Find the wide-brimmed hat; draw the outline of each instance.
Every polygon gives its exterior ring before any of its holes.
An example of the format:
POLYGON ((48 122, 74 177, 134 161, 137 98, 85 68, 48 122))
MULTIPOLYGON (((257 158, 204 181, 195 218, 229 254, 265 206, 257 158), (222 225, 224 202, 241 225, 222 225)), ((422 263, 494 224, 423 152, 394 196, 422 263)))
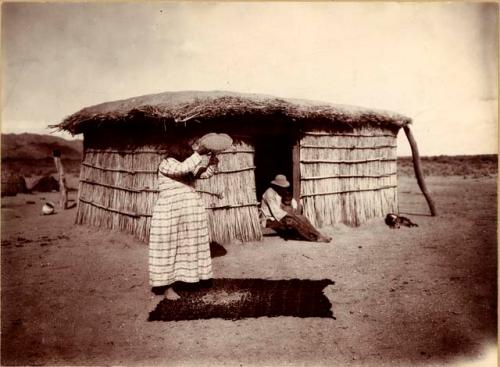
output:
POLYGON ((208 150, 214 153, 222 152, 227 149, 232 145, 233 141, 229 135, 225 134, 212 133, 208 133, 201 137, 198 141, 199 145, 204 147, 208 150))
POLYGON ((286 188, 290 186, 290 184, 287 180, 286 176, 281 174, 278 174, 272 182, 270 183, 281 187, 286 188))

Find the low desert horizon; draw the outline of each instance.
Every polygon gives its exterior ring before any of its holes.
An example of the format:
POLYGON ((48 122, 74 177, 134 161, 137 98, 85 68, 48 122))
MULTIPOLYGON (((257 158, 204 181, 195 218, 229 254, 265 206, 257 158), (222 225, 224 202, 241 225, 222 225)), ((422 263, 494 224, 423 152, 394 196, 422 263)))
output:
MULTIPOLYGON (((46 136, 54 137, 63 139, 67 141, 79 141, 83 143, 83 134, 71 135, 70 133, 58 131, 54 132, 49 131, 45 132, 29 131, 28 130, 12 132, 7 132, 2 130, 1 135, 24 135, 28 134, 46 136)), ((487 151, 476 153, 461 152, 447 153, 426 154, 425 151, 420 153, 421 158, 440 157, 446 157, 475 156, 485 156, 498 155, 498 149, 495 151, 487 151)), ((399 140, 404 138, 403 144, 407 144, 407 140, 403 133, 399 133, 398 136, 398 149, 401 144, 399 140)), ((398 154, 398 158, 411 158, 411 152, 408 152, 404 154, 398 154)))

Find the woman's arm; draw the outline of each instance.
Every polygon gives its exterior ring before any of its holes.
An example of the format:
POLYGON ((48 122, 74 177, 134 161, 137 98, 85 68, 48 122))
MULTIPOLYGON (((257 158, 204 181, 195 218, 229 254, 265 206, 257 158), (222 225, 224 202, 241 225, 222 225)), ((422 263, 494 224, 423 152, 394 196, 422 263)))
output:
POLYGON ((217 170, 217 166, 215 165, 209 165, 204 171, 200 173, 198 177, 202 179, 206 179, 212 177, 215 173, 217 170))
POLYGON ((202 159, 200 155, 196 151, 188 158, 182 162, 177 161, 176 159, 170 158, 164 159, 160 164, 159 168, 159 172, 165 176, 170 177, 180 177, 190 173, 194 172, 195 168, 198 166, 202 159))
POLYGON ((217 171, 217 166, 219 162, 219 161, 215 155, 211 155, 209 159, 208 166, 204 168, 199 170, 195 177, 205 179, 212 177, 217 171))

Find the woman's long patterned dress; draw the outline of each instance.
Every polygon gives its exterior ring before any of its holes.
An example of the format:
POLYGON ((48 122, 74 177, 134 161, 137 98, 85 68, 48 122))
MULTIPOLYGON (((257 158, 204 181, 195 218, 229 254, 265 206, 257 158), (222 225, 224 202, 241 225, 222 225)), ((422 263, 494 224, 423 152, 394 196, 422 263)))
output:
MULTIPOLYGON (((208 226, 208 216, 203 202, 200 196, 193 187, 180 181, 185 176, 195 172, 201 166, 202 158, 197 152, 181 163, 173 158, 168 158, 162 161, 159 167, 159 198, 154 207, 151 224, 149 244, 149 265, 150 283, 153 287, 169 285, 177 281, 194 283, 204 279, 211 279, 212 273, 208 226)), ((201 176, 206 179, 215 173, 212 165, 201 176)))

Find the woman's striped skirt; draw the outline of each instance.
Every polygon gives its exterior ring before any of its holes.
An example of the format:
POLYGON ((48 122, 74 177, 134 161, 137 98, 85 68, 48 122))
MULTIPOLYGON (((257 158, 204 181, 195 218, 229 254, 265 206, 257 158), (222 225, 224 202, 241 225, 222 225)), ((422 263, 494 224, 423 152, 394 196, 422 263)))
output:
POLYGON ((153 287, 169 285, 177 281, 193 283, 202 280, 212 278, 212 271, 208 227, 208 215, 199 194, 192 188, 177 182, 174 186, 160 192, 160 196, 154 208, 151 224, 149 246, 149 265, 150 283, 153 287))

